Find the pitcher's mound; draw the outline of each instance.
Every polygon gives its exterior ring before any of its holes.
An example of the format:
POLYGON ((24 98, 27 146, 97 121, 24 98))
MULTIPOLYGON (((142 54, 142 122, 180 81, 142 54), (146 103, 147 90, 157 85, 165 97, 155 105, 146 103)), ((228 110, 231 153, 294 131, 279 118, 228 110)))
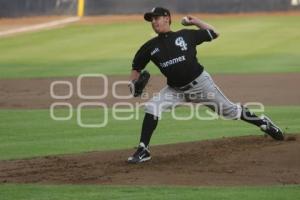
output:
POLYGON ((275 141, 269 138, 265 138, 261 136, 253 136, 230 138, 226 138, 214 140, 158 146, 151 147, 152 160, 142 164, 130 164, 126 163, 127 157, 133 153, 134 149, 129 150, 100 152, 93 152, 76 155, 72 155, 52 156, 40 158, 0 162, 0 183, 17 183, 86 184, 106 184, 129 185, 193 185, 197 186, 256 185, 300 184, 300 135, 287 136, 291 139, 283 141, 275 141))

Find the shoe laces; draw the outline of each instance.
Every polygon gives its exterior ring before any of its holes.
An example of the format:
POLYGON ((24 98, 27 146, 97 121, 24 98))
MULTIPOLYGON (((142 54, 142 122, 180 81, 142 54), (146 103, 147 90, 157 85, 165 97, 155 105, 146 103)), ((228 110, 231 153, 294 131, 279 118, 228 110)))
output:
POLYGON ((133 156, 135 157, 139 155, 141 152, 146 151, 149 153, 149 151, 148 147, 146 147, 144 143, 141 142, 138 147, 136 151, 133 156))

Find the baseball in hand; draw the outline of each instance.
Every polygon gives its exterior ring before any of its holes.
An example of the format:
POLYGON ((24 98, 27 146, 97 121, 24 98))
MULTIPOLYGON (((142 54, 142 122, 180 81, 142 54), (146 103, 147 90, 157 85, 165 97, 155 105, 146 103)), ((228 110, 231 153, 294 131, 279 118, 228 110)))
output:
POLYGON ((182 18, 181 23, 182 25, 186 26, 191 25, 190 22, 189 18, 186 16, 182 18))

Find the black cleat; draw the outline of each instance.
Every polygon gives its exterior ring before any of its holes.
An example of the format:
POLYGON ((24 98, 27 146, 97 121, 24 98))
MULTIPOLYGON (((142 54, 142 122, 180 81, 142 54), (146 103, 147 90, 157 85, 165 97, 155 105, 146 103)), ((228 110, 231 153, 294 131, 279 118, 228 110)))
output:
POLYGON ((151 159, 150 151, 149 150, 144 144, 144 143, 141 142, 138 147, 136 151, 133 155, 134 156, 129 157, 127 161, 130 163, 134 163, 134 164, 143 162, 147 161, 151 159))
POLYGON ((261 130, 273 138, 273 139, 278 140, 284 140, 284 135, 281 129, 272 122, 268 117, 264 116, 261 117, 261 118, 265 123, 265 124, 260 126, 261 130))

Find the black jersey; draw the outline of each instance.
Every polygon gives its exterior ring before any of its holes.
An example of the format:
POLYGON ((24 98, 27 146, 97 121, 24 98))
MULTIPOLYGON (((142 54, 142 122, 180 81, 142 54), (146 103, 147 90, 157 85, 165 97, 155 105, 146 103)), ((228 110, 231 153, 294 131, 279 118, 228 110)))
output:
POLYGON ((169 32, 161 34, 154 38, 148 41, 139 49, 134 58, 132 66, 132 69, 140 71, 146 67, 150 60, 154 63, 167 78, 167 84, 172 87, 178 87, 183 86, 189 83, 199 76, 203 72, 203 67, 198 61, 196 55, 197 53, 196 46, 206 41, 210 41, 216 38, 217 36, 215 32, 211 30, 207 30, 201 29, 197 30, 183 29, 176 32, 169 32))

